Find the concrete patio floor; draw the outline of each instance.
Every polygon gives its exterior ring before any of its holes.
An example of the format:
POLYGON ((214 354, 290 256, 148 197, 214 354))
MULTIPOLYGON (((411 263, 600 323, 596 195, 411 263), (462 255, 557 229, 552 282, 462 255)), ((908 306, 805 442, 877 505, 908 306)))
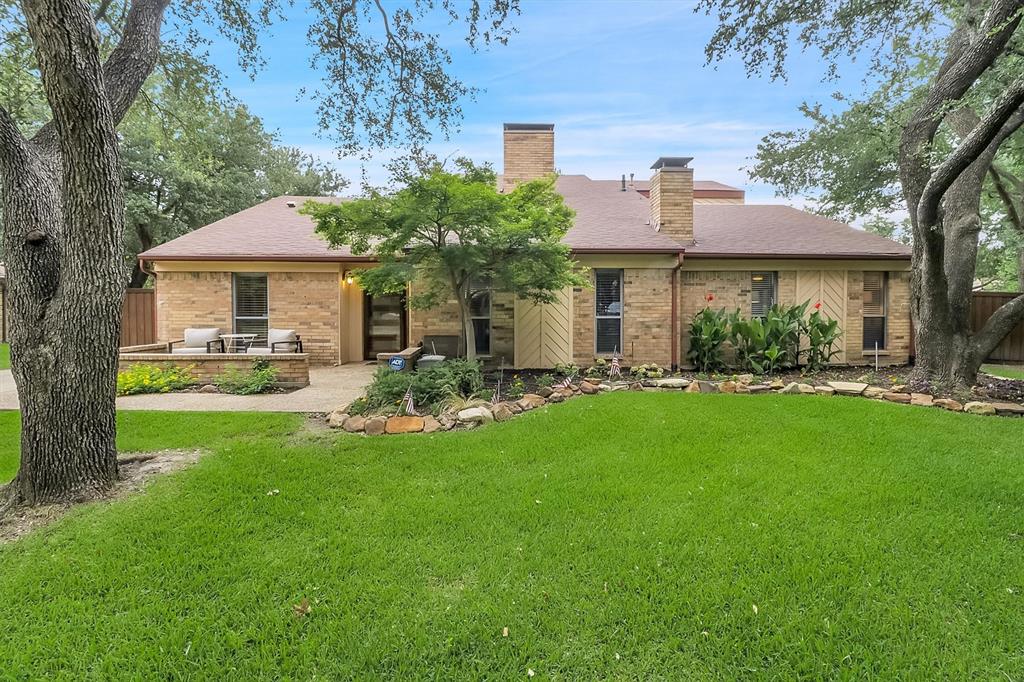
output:
MULTIPOLYGON (((371 380, 376 367, 375 363, 351 363, 336 367, 316 367, 310 369, 310 386, 290 393, 279 393, 245 396, 211 393, 179 393, 126 396, 117 399, 118 410, 216 411, 318 412, 327 412, 360 396, 371 380)), ((0 409, 19 409, 17 392, 10 370, 0 370, 0 409)))

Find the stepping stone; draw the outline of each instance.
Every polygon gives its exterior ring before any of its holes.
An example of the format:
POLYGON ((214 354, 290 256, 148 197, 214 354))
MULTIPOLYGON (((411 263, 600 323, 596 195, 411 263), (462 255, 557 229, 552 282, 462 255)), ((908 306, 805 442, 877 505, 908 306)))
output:
POLYGON ((831 381, 826 383, 838 393, 842 395, 858 396, 862 394, 867 387, 868 389, 868 384, 860 382, 831 381))

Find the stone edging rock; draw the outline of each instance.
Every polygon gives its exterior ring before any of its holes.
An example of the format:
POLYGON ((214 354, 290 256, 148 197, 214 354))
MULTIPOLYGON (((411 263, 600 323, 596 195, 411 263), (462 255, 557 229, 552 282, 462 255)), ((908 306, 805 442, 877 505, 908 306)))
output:
POLYGON ((678 391, 690 393, 780 394, 859 397, 902 404, 936 408, 979 415, 1024 416, 1024 405, 1008 402, 971 401, 964 404, 948 398, 936 398, 928 394, 907 392, 905 386, 894 386, 889 390, 860 382, 830 381, 817 385, 809 383, 773 381, 769 383, 756 382, 750 374, 723 381, 693 380, 675 377, 637 381, 609 381, 585 380, 561 389, 545 388, 516 400, 470 407, 457 412, 438 416, 370 416, 348 415, 346 405, 331 412, 327 418, 328 425, 352 433, 371 435, 414 433, 431 433, 459 428, 468 429, 496 422, 508 421, 517 415, 540 407, 580 396, 619 391, 678 391))

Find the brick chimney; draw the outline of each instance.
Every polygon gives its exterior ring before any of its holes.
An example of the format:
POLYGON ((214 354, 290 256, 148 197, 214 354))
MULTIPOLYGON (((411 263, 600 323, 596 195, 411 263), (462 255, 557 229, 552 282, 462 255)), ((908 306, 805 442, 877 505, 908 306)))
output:
POLYGON ((657 230, 665 233, 684 246, 693 244, 693 169, 687 166, 693 157, 661 157, 651 167, 654 171, 650 184, 649 196, 651 212, 651 224, 657 230))
POLYGON ((512 190, 518 183, 537 179, 555 172, 554 155, 554 124, 505 123, 503 135, 504 154, 503 189, 512 190))

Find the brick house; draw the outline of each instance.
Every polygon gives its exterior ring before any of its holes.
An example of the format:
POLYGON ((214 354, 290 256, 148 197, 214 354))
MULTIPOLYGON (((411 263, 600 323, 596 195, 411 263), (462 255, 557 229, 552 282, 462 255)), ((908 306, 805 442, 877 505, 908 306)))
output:
MULTIPOLYGON (((519 368, 550 367, 562 361, 585 365, 618 351, 625 365, 653 362, 663 366, 685 366, 688 323, 712 294, 714 306, 758 316, 774 303, 819 302, 844 331, 839 362, 854 364, 874 362, 876 343, 881 363, 906 363, 910 345, 909 284, 910 250, 903 245, 785 205, 745 205, 743 191, 717 182, 694 180, 690 157, 662 157, 653 164, 650 182, 593 180, 583 175, 560 175, 555 186, 576 213, 576 222, 565 238, 576 260, 590 269, 593 287, 564 291, 557 303, 540 306, 480 287, 472 307, 480 354, 519 368)), ((458 335, 460 327, 455 303, 427 311, 407 310, 402 296, 373 297, 359 289, 352 274, 372 264, 372 259, 329 247, 314 231, 313 221, 297 212, 307 197, 277 197, 140 254, 140 260, 155 275, 159 339, 178 338, 186 326, 217 326, 227 330, 265 332, 268 327, 297 329, 314 364, 356 362, 415 343, 428 334, 458 335)), ((505 124, 502 187, 555 172, 554 126, 545 124, 505 124)))

